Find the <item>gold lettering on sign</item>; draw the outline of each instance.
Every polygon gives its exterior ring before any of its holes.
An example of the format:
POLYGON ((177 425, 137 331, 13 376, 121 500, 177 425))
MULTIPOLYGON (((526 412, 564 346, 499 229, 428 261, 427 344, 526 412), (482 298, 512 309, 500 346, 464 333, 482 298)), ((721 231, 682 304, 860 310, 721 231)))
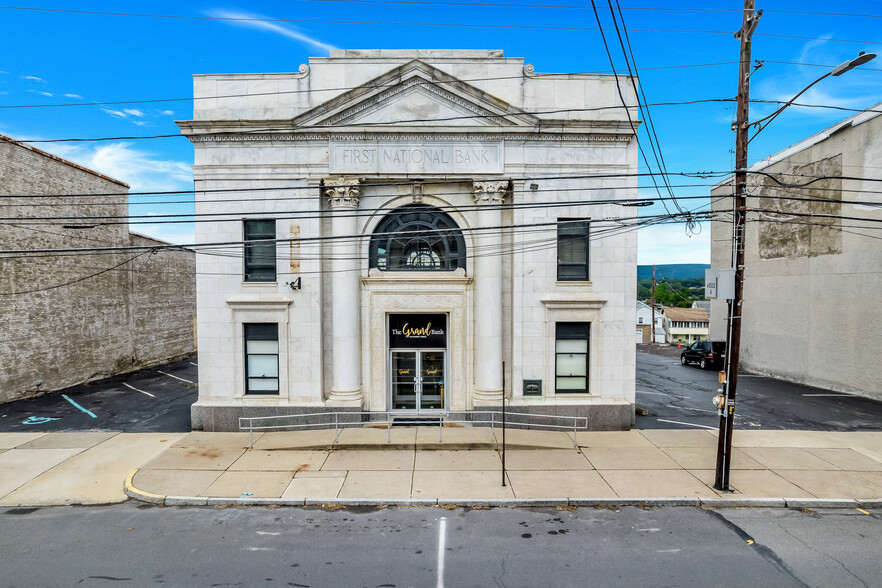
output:
POLYGON ((398 372, 399 375, 409 375, 410 373, 410 369, 399 369, 398 372))
POLYGON ((417 337, 426 337, 430 334, 431 330, 431 323, 428 323, 425 327, 419 328, 409 327, 409 323, 405 323, 401 330, 406 338, 417 337))

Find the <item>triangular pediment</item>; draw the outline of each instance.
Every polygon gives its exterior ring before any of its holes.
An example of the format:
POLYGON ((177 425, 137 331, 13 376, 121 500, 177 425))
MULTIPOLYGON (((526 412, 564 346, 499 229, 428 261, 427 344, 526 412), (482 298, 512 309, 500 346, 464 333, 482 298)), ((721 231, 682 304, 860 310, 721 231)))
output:
POLYGON ((297 117, 293 122, 298 127, 372 126, 467 127, 508 127, 533 126, 539 122, 537 118, 473 86, 418 60, 414 60, 396 68, 297 117))

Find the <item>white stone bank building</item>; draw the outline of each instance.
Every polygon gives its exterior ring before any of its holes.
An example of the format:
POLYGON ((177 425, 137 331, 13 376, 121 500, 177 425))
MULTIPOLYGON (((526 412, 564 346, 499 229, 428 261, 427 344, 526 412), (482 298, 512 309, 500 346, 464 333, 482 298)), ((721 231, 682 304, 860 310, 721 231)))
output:
MULTIPOLYGON (((194 119, 178 123, 194 146, 197 224, 198 280, 199 399, 192 409, 194 429, 236 430, 238 417, 353 410, 386 413, 474 411, 502 405, 503 393, 512 410, 542 414, 587 416, 591 429, 627 429, 633 425, 635 390, 634 340, 637 236, 627 225, 635 216, 637 157, 635 108, 628 118, 613 76, 578 74, 540 74, 519 58, 505 58, 501 51, 332 50, 329 57, 312 58, 295 73, 196 75, 194 119)), ((635 104, 631 80, 620 76, 621 94, 631 107, 635 104)))

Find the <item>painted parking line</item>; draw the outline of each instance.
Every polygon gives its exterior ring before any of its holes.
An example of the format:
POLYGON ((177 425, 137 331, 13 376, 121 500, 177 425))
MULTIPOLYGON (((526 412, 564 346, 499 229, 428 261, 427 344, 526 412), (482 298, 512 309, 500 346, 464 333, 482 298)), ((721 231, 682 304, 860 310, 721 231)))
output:
POLYGON ((84 408, 77 403, 71 399, 65 394, 60 395, 74 406, 83 412, 88 413, 93 419, 98 417, 91 411, 84 408))
POLYGON ((187 362, 191 365, 198 367, 198 364, 193 362, 187 362))
POLYGON ((138 389, 132 386, 127 383, 123 382, 123 385, 135 391, 149 396, 155 398, 155 395, 151 393, 138 389))
POLYGON ((847 397, 850 395, 838 393, 814 393, 812 394, 802 394, 802 396, 807 397, 847 397))
POLYGON ((165 375, 179 380, 185 382, 190 383, 194 383, 193 381, 182 378, 162 371, 160 370, 156 370, 160 373, 165 375))
POLYGON ((719 427, 714 427, 703 425, 670 420, 661 419, 657 419, 657 421, 662 422, 676 424, 701 428, 713 430, 717 430, 719 427))

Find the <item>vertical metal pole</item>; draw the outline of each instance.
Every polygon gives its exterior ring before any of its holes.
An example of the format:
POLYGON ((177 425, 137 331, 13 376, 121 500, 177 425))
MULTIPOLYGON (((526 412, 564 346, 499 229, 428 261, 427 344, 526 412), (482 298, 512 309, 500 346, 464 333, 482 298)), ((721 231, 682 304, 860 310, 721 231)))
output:
POLYGON ((655 299, 656 279, 655 275, 656 271, 656 267, 653 263, 652 289, 651 304, 651 316, 650 339, 650 345, 653 345, 655 342, 655 299))
POLYGON ((495 439, 495 433, 494 429, 495 413, 492 411, 490 411, 491 419, 491 428, 490 426, 491 432, 491 442, 496 440, 495 439))
POLYGON ((736 141, 736 166, 734 182, 733 257, 735 273, 735 289, 734 296, 729 305, 729 335, 724 393, 725 401, 721 411, 716 470, 715 489, 728 491, 737 384, 740 355, 741 321, 743 314, 743 294, 745 251, 745 223, 747 210, 745 191, 747 179, 747 160, 749 117, 749 88, 752 30, 757 24, 752 20, 760 16, 754 12, 754 0, 745 0, 742 27, 735 37, 740 39, 740 56, 736 119, 735 123, 736 141))
POLYGON ((502 362, 502 487, 506 486, 506 413, 505 376, 505 362, 502 362))
POLYGON ((391 426, 392 418, 390 413, 387 413, 387 443, 391 443, 391 426))
POLYGON ((335 422, 335 444, 338 443, 339 436, 338 425, 338 413, 334 412, 335 422))

